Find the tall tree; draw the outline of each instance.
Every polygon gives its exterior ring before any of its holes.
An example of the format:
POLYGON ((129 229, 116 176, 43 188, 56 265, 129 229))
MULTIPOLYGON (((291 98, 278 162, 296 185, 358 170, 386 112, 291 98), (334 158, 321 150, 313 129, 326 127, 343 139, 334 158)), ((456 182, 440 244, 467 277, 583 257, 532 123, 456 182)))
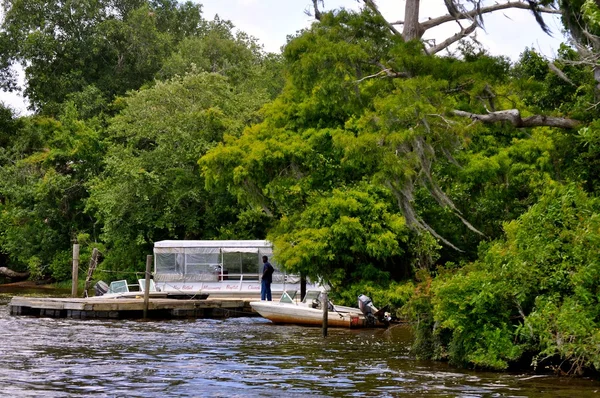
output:
MULTIPOLYGON (((228 233, 243 216, 226 191, 206 191, 197 162, 206 151, 221 141, 226 134, 238 135, 243 127, 267 98, 255 92, 237 91, 223 75, 201 72, 171 79, 123 98, 124 109, 111 120, 107 139, 108 151, 104 160, 106 167, 103 173, 89 181, 90 197, 86 210, 103 226, 103 238, 114 254, 105 260, 117 269, 122 262, 133 265, 138 263, 154 241, 168 238, 193 239, 227 237, 228 233)), ((256 223, 248 213, 249 224, 244 232, 249 239, 253 237, 253 228, 261 228, 260 217, 256 223)))
POLYGON ((85 182, 99 172, 103 152, 99 136, 99 125, 78 120, 75 108, 69 105, 58 120, 39 116, 19 120, 0 153, 0 231, 0 249, 7 257, 6 261, 13 268, 27 268, 35 278, 49 276, 62 280, 68 278, 72 243, 86 236, 96 239, 93 220, 83 212, 87 195, 85 182))
POLYGON ((201 16, 201 6, 190 3, 180 4, 175 0, 148 1, 142 0, 93 0, 75 1, 37 0, 31 1, 9 0, 4 2, 4 19, 0 28, 0 75, 4 78, 0 83, 4 89, 14 88, 15 84, 10 68, 20 65, 24 67, 26 83, 24 93, 34 110, 48 114, 57 114, 61 103, 71 94, 79 92, 90 86, 99 89, 105 99, 111 101, 115 96, 137 88, 151 79, 160 68, 164 58, 170 54, 172 46, 184 37, 196 34, 202 30, 204 22, 201 16))

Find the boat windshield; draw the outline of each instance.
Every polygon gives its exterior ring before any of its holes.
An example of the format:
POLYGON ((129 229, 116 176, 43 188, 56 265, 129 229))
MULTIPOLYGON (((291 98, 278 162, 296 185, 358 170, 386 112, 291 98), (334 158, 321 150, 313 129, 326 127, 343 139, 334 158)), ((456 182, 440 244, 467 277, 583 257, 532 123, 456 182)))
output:
POLYGON ((282 303, 294 303, 294 300, 297 293, 297 291, 293 290, 283 291, 280 301, 282 303))
POLYGON ((129 290, 128 285, 126 280, 117 280, 119 281, 114 281, 110 283, 110 285, 108 293, 124 293, 129 292, 129 290))
POLYGON ((320 299, 321 291, 319 290, 310 290, 308 291, 307 291, 302 302, 305 303, 312 303, 314 299, 315 300, 319 300, 320 299))

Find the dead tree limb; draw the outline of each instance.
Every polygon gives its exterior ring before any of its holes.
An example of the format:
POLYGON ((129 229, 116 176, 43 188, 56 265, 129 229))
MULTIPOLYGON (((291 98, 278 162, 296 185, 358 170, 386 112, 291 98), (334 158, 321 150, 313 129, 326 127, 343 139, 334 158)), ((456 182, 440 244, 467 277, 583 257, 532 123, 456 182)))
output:
POLYGON ((475 121, 486 123, 509 122, 515 127, 519 128, 534 127, 554 127, 572 129, 579 127, 581 123, 580 121, 568 118, 540 115, 536 115, 522 118, 519 110, 515 109, 507 110, 492 112, 485 114, 478 114, 457 110, 453 110, 452 113, 457 116, 468 117, 475 121))
POLYGON ((429 55, 435 54, 444 49, 445 49, 455 42, 469 35, 475 31, 475 29, 479 26, 477 22, 473 22, 470 26, 465 29, 461 27, 461 31, 450 37, 445 40, 439 44, 426 50, 429 55))
POLYGON ((0 275, 4 276, 12 280, 24 280, 28 278, 30 274, 29 272, 17 272, 5 267, 0 267, 0 275))
POLYGON ((90 283, 94 272, 98 264, 98 260, 99 252, 97 248, 93 248, 92 255, 91 257, 87 275, 85 282, 83 297, 85 298, 89 296, 88 295, 87 291, 89 288, 90 283))
POLYGON ((386 26, 396 35, 398 36, 402 36, 402 34, 391 24, 385 19, 374 2, 371 0, 364 0, 365 5, 368 7, 385 22, 386 26))
MULTIPOLYGON (((508 1, 504 3, 498 3, 483 7, 476 6, 471 10, 460 10, 455 7, 449 7, 454 11, 441 16, 429 19, 419 23, 419 13, 421 6, 421 0, 406 0, 405 9, 405 16, 403 21, 389 22, 384 18, 373 0, 362 0, 365 5, 384 20, 386 25, 394 35, 402 37, 405 41, 416 40, 420 40, 426 31, 448 22, 469 20, 471 24, 467 29, 463 28, 457 33, 427 51, 428 54, 434 54, 446 48, 455 42, 473 33, 477 27, 482 27, 482 15, 506 9, 520 9, 532 11, 541 27, 546 33, 550 33, 548 29, 541 18, 539 14, 560 14, 563 12, 553 8, 541 6, 534 1, 508 1), (396 29, 394 25, 403 25, 402 33, 396 29)), ((453 1, 446 1, 447 5, 450 4, 455 5, 453 1)))
MULTIPOLYGON (((517 1, 510 1, 505 3, 499 3, 492 5, 483 7, 466 12, 460 13, 454 16, 449 14, 427 20, 421 23, 423 30, 424 31, 440 25, 447 22, 464 19, 473 20, 476 16, 494 12, 496 11, 513 8, 518 9, 530 10, 531 6, 529 3, 517 1)), ((538 10, 543 13, 557 14, 561 14, 562 11, 547 7, 538 7, 538 10)))

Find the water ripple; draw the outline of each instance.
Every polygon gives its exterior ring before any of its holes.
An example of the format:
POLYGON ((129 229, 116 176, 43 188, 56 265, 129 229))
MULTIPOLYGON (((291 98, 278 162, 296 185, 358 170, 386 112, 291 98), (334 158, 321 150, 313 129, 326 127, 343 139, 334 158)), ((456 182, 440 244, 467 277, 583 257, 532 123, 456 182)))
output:
POLYGON ((84 397, 92 395, 99 397, 241 397, 254 396, 269 397, 309 395, 319 397, 391 397, 408 396, 461 397, 551 397, 590 396, 600 390, 600 382, 584 379, 536 378, 529 375, 462 371, 444 364, 412 360, 409 355, 410 335, 404 327, 387 330, 358 330, 330 329, 326 339, 319 328, 274 325, 261 318, 232 318, 225 320, 174 320, 170 321, 92 320, 58 319, 9 316, 6 304, 0 304, 0 369, 0 395, 12 397, 84 397))

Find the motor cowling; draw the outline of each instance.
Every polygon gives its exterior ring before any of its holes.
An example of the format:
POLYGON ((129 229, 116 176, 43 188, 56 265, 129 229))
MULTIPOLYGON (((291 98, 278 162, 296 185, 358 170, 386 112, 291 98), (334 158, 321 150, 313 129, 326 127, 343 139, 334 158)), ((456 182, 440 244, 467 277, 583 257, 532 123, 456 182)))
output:
POLYGON ((109 287, 104 281, 100 281, 95 284, 94 289, 95 296, 101 296, 107 293, 109 289, 109 287))
POLYGON ((375 325, 376 321, 375 313, 377 312, 377 308, 375 308, 371 300, 368 296, 361 294, 358 298, 358 304, 359 308, 364 315, 367 321, 367 324, 371 325, 375 325))
POLYGON ((367 296, 363 294, 361 294, 358 298, 358 306, 362 313, 366 316, 370 314, 372 315, 376 310, 373 305, 371 299, 367 296))

